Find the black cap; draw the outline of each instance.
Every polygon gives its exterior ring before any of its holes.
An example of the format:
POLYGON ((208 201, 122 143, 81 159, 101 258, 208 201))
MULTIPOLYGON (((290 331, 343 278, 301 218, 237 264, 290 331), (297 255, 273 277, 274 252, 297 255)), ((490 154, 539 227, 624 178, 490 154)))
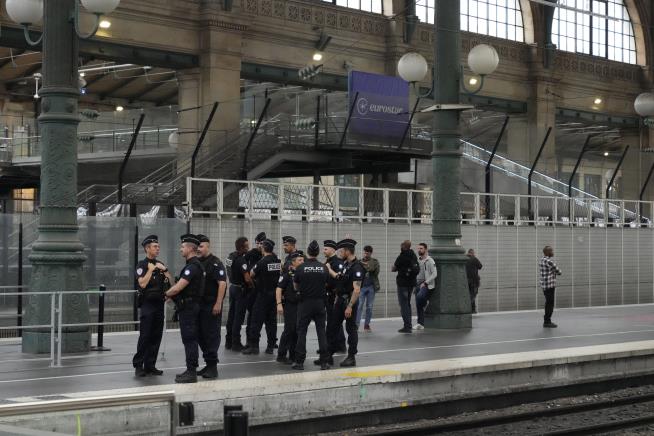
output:
POLYGON ((316 240, 312 240, 307 249, 307 253, 311 256, 316 256, 318 255, 320 251, 320 247, 317 241, 316 240))
POLYGON ((268 252, 272 252, 274 248, 275 244, 274 241, 267 239, 261 242, 261 243, 264 249, 268 252))
POLYGON ((181 242, 184 243, 191 243, 197 245, 201 244, 197 236, 193 234, 185 234, 181 236, 181 242))
POLYGON ((210 239, 206 236, 201 234, 197 234, 196 236, 200 243, 210 243, 210 239))
POLYGON ((351 239, 345 239, 338 242, 337 247, 338 249, 345 248, 354 251, 355 247, 357 243, 355 240, 351 239))
POLYGON ((297 250, 289 254, 289 259, 292 260, 299 257, 303 257, 304 255, 304 254, 301 250, 297 250))
POLYGON ((257 243, 261 243, 267 239, 266 233, 264 232, 260 232, 255 238, 255 242, 257 243))
POLYGON ((144 247, 149 244, 152 243, 158 243, 158 236, 156 235, 149 235, 143 240, 141 245, 144 247))
POLYGON ((285 243, 296 244, 297 242, 296 238, 292 236, 283 236, 282 239, 283 243, 285 243))
POLYGON ((337 249, 337 244, 335 241, 331 240, 326 240, 323 242, 323 246, 325 247, 329 247, 335 249, 337 249))

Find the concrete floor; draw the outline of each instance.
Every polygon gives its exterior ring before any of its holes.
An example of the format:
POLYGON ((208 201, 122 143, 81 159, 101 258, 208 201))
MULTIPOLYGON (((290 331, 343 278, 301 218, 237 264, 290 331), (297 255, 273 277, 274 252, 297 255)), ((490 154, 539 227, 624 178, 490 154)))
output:
MULTIPOLYGON (((473 329, 464 331, 421 331, 409 335, 396 333, 402 322, 397 319, 372 320, 372 333, 360 332, 358 365, 363 366, 424 361, 447 358, 487 355, 606 344, 613 344, 654 339, 654 305, 595 308, 563 309, 555 312, 554 321, 560 325, 558 329, 542 329, 542 312, 518 312, 474 315, 473 329)), ((62 368, 50 368, 48 356, 23 355, 16 340, 0 342, 0 404, 9 402, 8 399, 22 397, 52 398, 67 393, 170 384, 176 374, 184 369, 184 353, 178 331, 168 331, 161 349, 164 354, 157 366, 165 372, 163 376, 136 379, 133 375, 131 360, 137 338, 136 333, 120 333, 105 335, 105 345, 111 348, 110 352, 65 356, 62 368)), ((224 350, 221 344, 219 370, 221 379, 289 373, 291 368, 274 362, 274 357, 263 353, 257 356, 248 356, 224 350)), ((318 344, 311 326, 308 341, 309 356, 305 365, 306 370, 316 370, 311 361, 318 344)))

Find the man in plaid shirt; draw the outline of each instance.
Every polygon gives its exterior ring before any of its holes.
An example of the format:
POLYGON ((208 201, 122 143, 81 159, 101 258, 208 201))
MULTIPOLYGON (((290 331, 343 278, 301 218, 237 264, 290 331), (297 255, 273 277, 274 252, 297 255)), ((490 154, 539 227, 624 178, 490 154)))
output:
POLYGON ((540 284, 545 296, 545 311, 543 328, 554 328, 558 326, 551 321, 554 306, 556 282, 556 276, 562 274, 553 259, 554 254, 552 246, 544 246, 543 251, 544 256, 540 261, 539 265, 540 273, 540 284))

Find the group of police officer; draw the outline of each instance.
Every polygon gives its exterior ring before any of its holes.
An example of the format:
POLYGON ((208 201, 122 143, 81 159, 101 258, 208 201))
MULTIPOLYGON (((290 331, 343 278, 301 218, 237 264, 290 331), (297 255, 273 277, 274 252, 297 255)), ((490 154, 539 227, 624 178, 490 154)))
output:
POLYGON ((157 235, 149 235, 142 243, 146 256, 136 267, 140 316, 140 334, 133 362, 136 377, 163 374, 155 366, 164 326, 164 305, 169 299, 174 302, 186 358, 186 370, 175 378, 176 383, 195 383, 198 376, 208 379, 217 379, 218 350, 221 337, 222 310, 228 277, 230 303, 226 326, 225 349, 245 354, 258 354, 261 331, 265 324, 267 340, 266 353, 271 354, 278 348, 277 362, 291 365, 293 369, 302 370, 306 356, 306 336, 311 320, 315 324, 319 345, 319 359, 313 363, 326 370, 334 365, 333 354, 347 351, 347 356, 339 365, 343 367, 355 366, 358 341, 356 316, 361 284, 366 272, 364 266, 355 256, 356 241, 347 238, 339 242, 327 240, 322 244, 325 262, 319 261, 320 247, 317 241, 312 241, 305 252, 296 248, 297 240, 291 236, 283 236, 283 249, 286 255, 283 263, 274 252, 275 243, 262 232, 255 239, 256 247, 250 249, 248 239, 240 236, 235 242, 235 251, 228 256, 225 266, 210 250, 210 239, 204 235, 182 235, 180 252, 187 262, 175 283, 164 263, 157 259, 160 249, 157 235), (283 315, 284 328, 277 346, 277 314, 283 315), (200 347, 206 366, 197 372, 200 347), (245 321, 246 345, 241 344, 241 328, 245 321), (347 349, 343 330, 344 320, 347 334, 347 349))

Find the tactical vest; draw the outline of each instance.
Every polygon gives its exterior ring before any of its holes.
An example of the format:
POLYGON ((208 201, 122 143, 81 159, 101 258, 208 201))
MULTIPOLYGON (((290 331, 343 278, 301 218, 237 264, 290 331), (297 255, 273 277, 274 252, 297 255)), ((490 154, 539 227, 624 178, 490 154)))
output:
POLYGON ((181 293, 183 298, 190 298, 188 297, 196 298, 201 297, 204 295, 206 280, 206 272, 204 267, 201 261, 196 257, 195 257, 189 262, 198 266, 201 272, 200 281, 196 278, 192 279, 187 286, 183 289, 181 293))

